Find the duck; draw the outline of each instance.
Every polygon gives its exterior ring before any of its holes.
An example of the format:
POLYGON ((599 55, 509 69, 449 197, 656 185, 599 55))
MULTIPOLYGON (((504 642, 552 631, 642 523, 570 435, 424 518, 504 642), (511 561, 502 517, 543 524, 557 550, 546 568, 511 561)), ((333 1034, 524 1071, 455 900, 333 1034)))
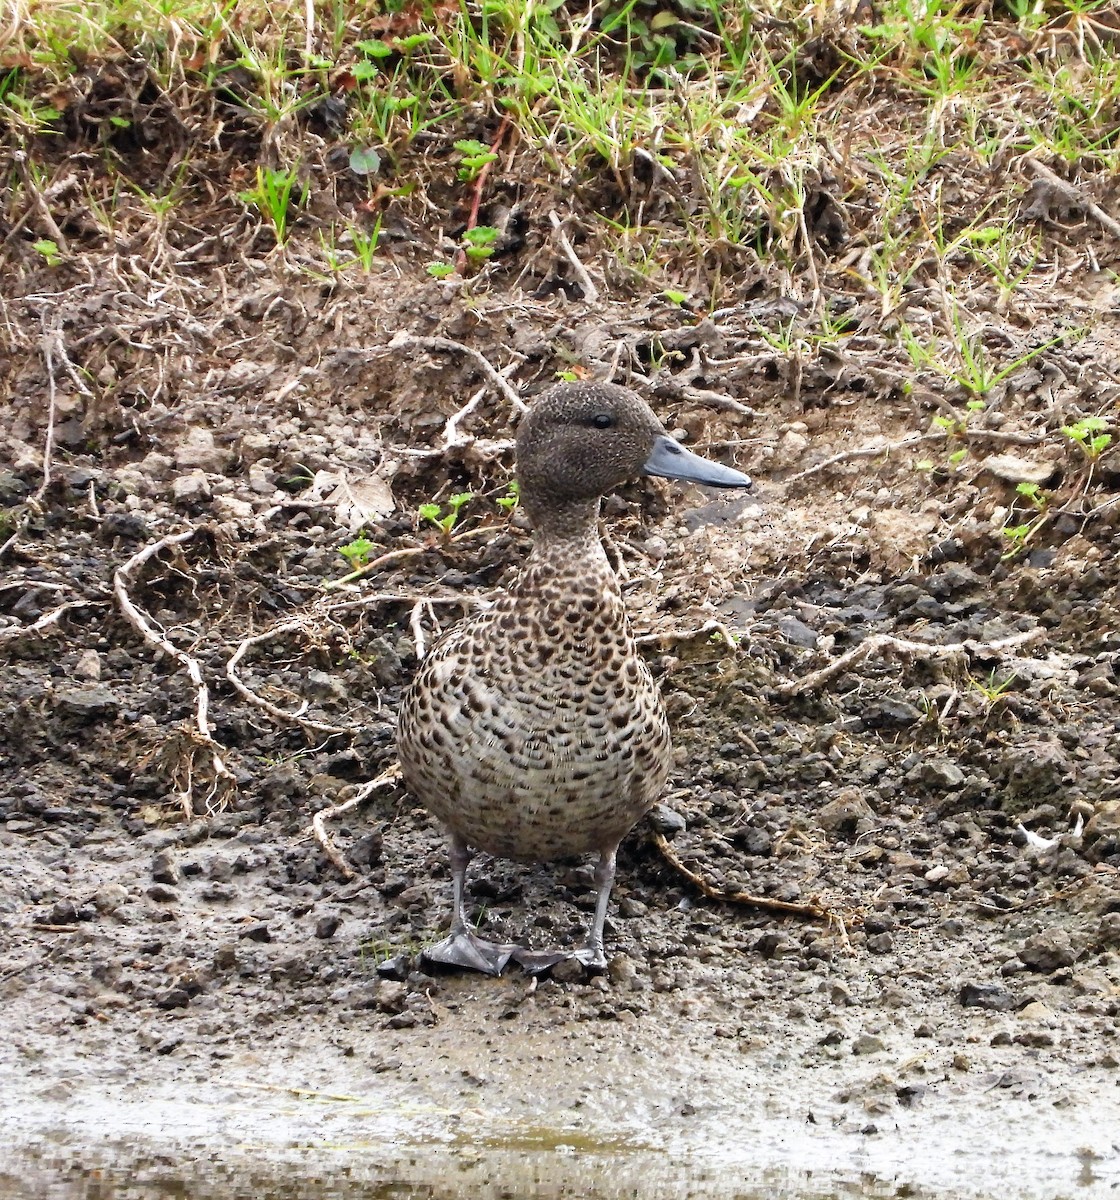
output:
POLYGON ((584 381, 555 384, 532 402, 517 427, 515 450, 519 505, 533 528, 532 548, 515 580, 491 605, 459 622, 432 645, 401 700, 396 745, 404 785, 447 831, 452 887, 452 919, 448 937, 423 949, 424 963, 499 975, 512 960, 529 972, 540 972, 570 957, 592 972, 606 969, 604 930, 620 841, 661 797, 672 763, 671 735, 659 690, 634 641, 616 575, 598 533, 601 497, 644 474, 724 489, 751 487, 747 474, 692 453, 672 437, 646 401, 620 384, 584 381), (516 862, 541 863, 594 854, 595 910, 584 946, 574 949, 532 950, 514 943, 489 942, 470 926, 465 906, 466 868, 477 850, 516 862))

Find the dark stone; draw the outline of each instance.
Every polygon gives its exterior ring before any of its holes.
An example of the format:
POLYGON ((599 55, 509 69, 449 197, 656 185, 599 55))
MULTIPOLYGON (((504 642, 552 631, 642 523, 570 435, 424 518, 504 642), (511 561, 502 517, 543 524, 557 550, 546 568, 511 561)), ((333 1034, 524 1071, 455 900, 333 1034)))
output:
POLYGON ((1070 934, 1064 929, 1048 929, 1040 932, 1028 938, 1018 952, 1018 958, 1030 969, 1041 972, 1050 972, 1062 967, 1071 966, 1081 955, 1082 951, 1072 944, 1070 934))
POLYGON ((381 978, 399 982, 404 982, 409 976, 410 960, 408 956, 401 955, 379 962, 376 968, 377 973, 381 978))
POLYGON ((262 922, 258 922, 248 926, 239 933, 240 938, 262 943, 267 943, 272 941, 272 935, 266 923, 262 922))
POLYGON ((95 688, 76 689, 60 693, 57 700, 58 709, 66 714, 86 720, 113 717, 120 707, 120 702, 114 694, 106 688, 95 688))
POLYGON ((21 503, 31 492, 31 486, 10 470, 2 470, 0 474, 0 507, 9 508, 21 503))
POLYGON ((172 885, 179 883, 182 874, 172 854, 167 850, 160 850, 152 858, 151 873, 153 880, 157 883, 172 885))
POLYGON ((787 615, 779 618, 777 622, 778 629, 787 642, 809 649, 815 648, 818 641, 818 634, 803 622, 793 616, 787 615))
POLYGON ((173 987, 157 995, 155 1002, 158 1008, 167 1010, 187 1007, 190 1001, 190 996, 185 989, 178 987, 173 987))
POLYGON ((684 831, 687 827, 684 817, 664 805, 658 804, 650 811, 649 816, 650 823, 655 830, 668 838, 684 831))
POLYGON ((372 831, 363 835, 354 841, 347 852, 347 857, 356 867, 368 868, 381 862, 383 841, 382 836, 379 832, 372 831))
POLYGON ((1016 997, 1007 989, 997 984, 980 984, 970 983, 962 986, 959 993, 959 999, 962 1006, 1003 1012, 1012 1011, 1017 1007, 1016 997))
POLYGON ((333 937, 341 923, 341 918, 333 914, 329 914, 319 918, 316 924, 315 931, 315 937, 322 940, 327 940, 333 937))
POLYGON ((865 726, 872 729, 887 728, 904 728, 922 721, 923 715, 920 710, 906 701, 890 697, 869 702, 860 712, 865 726))
POLYGON ((149 534, 149 527, 146 521, 138 514, 130 513, 108 513, 102 520, 100 530, 102 537, 106 539, 119 539, 123 541, 136 541, 145 540, 149 534))
POLYGON ((159 903, 169 903, 177 901, 179 898, 178 893, 172 888, 164 884, 158 883, 154 883, 148 888, 146 893, 149 898, 159 903))

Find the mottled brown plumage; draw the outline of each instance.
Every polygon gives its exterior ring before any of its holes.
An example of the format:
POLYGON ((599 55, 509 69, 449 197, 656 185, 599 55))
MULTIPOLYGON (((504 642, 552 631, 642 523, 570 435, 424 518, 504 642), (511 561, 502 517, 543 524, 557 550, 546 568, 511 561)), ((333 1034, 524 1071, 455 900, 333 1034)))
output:
POLYGON ((599 904, 588 944, 577 956, 596 967, 604 964, 602 932, 618 843, 661 794, 671 763, 670 735, 658 690, 632 639, 617 580, 596 532, 600 496, 644 471, 723 486, 750 486, 747 477, 688 453, 671 440, 645 402, 624 388, 606 384, 560 384, 541 397, 522 420, 516 445, 522 506, 535 526, 534 546, 521 575, 494 605, 456 626, 434 645, 402 702, 398 736, 400 761, 406 785, 449 830, 456 909, 450 938, 425 952, 431 959, 498 973, 512 955, 530 968, 561 958, 483 942, 466 925, 462 901, 463 877, 471 846, 504 857, 535 862, 588 853, 598 853, 599 904))

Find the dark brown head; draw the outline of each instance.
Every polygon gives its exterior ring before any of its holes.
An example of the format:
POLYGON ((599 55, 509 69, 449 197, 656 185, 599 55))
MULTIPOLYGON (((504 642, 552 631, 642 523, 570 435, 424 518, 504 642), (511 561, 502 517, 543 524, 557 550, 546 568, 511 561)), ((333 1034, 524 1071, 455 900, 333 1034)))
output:
POLYGON ((526 511, 536 525, 551 509, 589 503, 643 473, 681 479, 718 487, 750 487, 750 479, 739 472, 696 456, 671 439, 649 405, 629 389, 609 383, 560 383, 541 395, 522 419, 516 435, 517 474, 526 511))

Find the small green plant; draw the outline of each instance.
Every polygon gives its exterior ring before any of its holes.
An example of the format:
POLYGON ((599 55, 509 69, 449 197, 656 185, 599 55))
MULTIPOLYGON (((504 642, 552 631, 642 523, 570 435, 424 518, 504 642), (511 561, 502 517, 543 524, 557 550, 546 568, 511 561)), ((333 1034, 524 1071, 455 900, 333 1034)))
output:
POLYGON ((345 546, 339 547, 339 552, 348 562, 353 570, 359 569, 367 564, 370 560, 371 551, 375 548, 373 543, 364 535, 360 535, 345 546))
POLYGON ((477 226, 466 231, 462 237, 463 250, 468 260, 476 264, 480 263, 492 256, 496 248, 496 243, 501 234, 499 229, 489 226, 477 226))
POLYGON ((454 143, 454 147, 461 157, 458 173, 459 179, 468 182, 473 182, 487 165, 497 160, 498 155, 491 151, 490 147, 476 140, 461 140, 454 143))
POLYGON ((508 514, 515 510, 519 504, 520 496, 519 482, 516 480, 511 480, 508 485, 506 494, 496 500, 497 506, 502 509, 508 514))
POLYGON ((458 520, 461 508, 472 499, 474 493, 468 492, 452 494, 448 499, 446 513, 438 503, 431 502, 420 505, 417 511, 420 517, 441 529, 445 535, 450 535, 458 520))
POLYGON ((1017 678, 1014 674, 1002 680, 997 679, 994 669, 985 680, 969 675, 969 684, 983 696, 989 706, 994 705, 1013 685, 1017 678))
POLYGON ((1112 442, 1112 434, 1105 432, 1109 425, 1104 418, 1097 416, 1088 416, 1068 425, 1062 426, 1061 432, 1081 449, 1090 462, 1095 462, 1112 442))
POLYGON ((667 289, 661 293, 670 303, 679 307, 683 307, 688 300, 688 295, 678 291, 667 289))
POLYGON ((32 248, 42 256, 47 266, 52 268, 60 265, 63 260, 57 243, 48 239, 41 239, 32 243, 32 248))
POLYGON ((1015 558, 1022 554, 1033 537, 1049 520, 1049 512, 1050 496, 1036 482, 1022 481, 1016 487, 1017 494, 1025 498, 1035 510, 1035 515, 1031 520, 1015 525, 1005 525, 1000 532, 1009 544, 1008 549, 1000 558, 1004 561, 1015 558))
POLYGON ((283 245, 288 240, 289 216, 294 194, 296 206, 301 205, 306 201, 310 185, 306 183, 297 191, 299 169, 297 164, 286 170, 257 166, 256 186, 239 194, 239 198, 245 203, 255 207, 272 227, 279 245, 283 245))
POLYGON ((437 279, 445 279, 455 273, 455 266, 449 263, 437 261, 429 264, 426 268, 426 272, 433 277, 437 279))

